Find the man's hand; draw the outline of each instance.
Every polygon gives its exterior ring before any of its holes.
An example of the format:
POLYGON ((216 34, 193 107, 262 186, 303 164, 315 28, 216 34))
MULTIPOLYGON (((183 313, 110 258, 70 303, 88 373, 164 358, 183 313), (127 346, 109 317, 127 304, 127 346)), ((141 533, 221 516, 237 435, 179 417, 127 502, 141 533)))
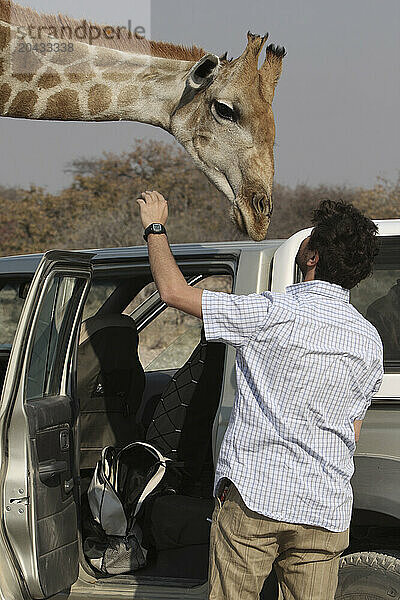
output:
POLYGON ((140 214, 143 226, 145 229, 153 223, 160 223, 165 226, 168 216, 168 204, 164 197, 158 191, 146 191, 141 194, 143 198, 137 199, 140 209, 140 214))

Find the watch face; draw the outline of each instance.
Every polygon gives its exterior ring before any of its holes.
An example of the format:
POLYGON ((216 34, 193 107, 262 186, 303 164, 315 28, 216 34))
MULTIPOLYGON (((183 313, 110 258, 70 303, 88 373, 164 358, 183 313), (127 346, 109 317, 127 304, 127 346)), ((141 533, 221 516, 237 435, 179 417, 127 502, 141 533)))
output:
POLYGON ((162 228, 161 224, 154 224, 153 226, 153 230, 156 232, 160 232, 162 229, 162 228))

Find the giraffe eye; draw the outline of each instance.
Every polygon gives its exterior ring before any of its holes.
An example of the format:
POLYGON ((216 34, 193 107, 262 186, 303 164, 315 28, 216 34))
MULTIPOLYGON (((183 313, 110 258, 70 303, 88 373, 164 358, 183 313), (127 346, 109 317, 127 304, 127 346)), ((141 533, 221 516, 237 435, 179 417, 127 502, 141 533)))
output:
POLYGON ((233 108, 226 104, 221 102, 215 101, 214 100, 213 106, 217 115, 221 118, 232 122, 236 122, 237 120, 237 116, 233 108))

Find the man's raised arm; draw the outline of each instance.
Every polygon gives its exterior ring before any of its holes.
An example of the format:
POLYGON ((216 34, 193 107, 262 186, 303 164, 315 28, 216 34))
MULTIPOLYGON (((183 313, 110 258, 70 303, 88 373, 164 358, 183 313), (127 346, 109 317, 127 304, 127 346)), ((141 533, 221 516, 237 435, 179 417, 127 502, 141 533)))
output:
MULTIPOLYGON (((150 264, 154 280, 162 300, 168 305, 200 318, 202 318, 202 290, 192 287, 188 285, 171 252, 166 234, 150 233, 147 238, 150 264)), ((142 193, 142 198, 136 201, 139 205, 142 222, 145 229, 153 223, 159 223, 165 226, 168 216, 168 204, 164 197, 156 191, 142 193)))

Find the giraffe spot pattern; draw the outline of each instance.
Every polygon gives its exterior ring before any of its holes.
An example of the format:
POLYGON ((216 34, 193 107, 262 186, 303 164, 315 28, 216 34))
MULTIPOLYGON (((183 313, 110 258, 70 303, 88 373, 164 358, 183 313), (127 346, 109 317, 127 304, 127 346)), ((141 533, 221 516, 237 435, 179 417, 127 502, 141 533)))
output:
POLYGON ((29 82, 33 80, 34 74, 32 73, 13 73, 12 75, 13 77, 21 82, 29 82))
POLYGON ((33 109, 37 101, 38 96, 34 91, 30 90, 23 90, 17 94, 13 100, 9 109, 7 113, 9 116, 26 118, 32 115, 33 109))
POLYGON ((118 53, 114 50, 110 50, 102 47, 101 52, 97 51, 93 59, 93 63, 95 67, 101 67, 105 68, 110 67, 116 67, 120 68, 120 57, 118 53))
POLYGON ((137 90, 135 86, 128 86, 124 88, 123 88, 119 95, 118 96, 118 106, 123 107, 125 107, 131 105, 137 98, 137 90))
POLYGON ((5 105, 8 101, 10 97, 11 93, 12 90, 10 85, 8 84, 4 84, 0 86, 0 111, 3 112, 4 110, 5 105))
POLYGON ((3 50, 9 45, 10 41, 10 28, 3 25, 0 25, 0 50, 3 50))
POLYGON ((16 79, 23 82, 29 82, 33 79, 34 75, 42 64, 42 60, 33 52, 19 52, 17 49, 13 51, 11 65, 12 76, 16 79))
MULTIPOLYGON (((87 57, 89 53, 90 46, 86 46, 85 44, 74 42, 72 51, 64 52, 54 52, 51 61, 53 64, 62 65, 68 65, 76 61, 81 60, 87 57)), ((78 69, 81 67, 77 67, 78 69)))
POLYGON ((79 106, 78 92, 72 89, 67 89, 52 95, 48 98, 46 110, 40 115, 40 119, 59 120, 71 120, 75 119, 79 120, 81 116, 81 112, 79 106))
POLYGON ((0 19, 5 22, 10 23, 11 19, 11 15, 12 7, 10 3, 8 2, 4 2, 4 1, 0 3, 0 19))
POLYGON ((84 62, 77 65, 71 65, 65 69, 65 73, 68 79, 72 83, 83 83, 92 79, 95 75, 91 68, 90 62, 84 62))
POLYGON ((61 78, 57 72, 50 68, 42 74, 38 80, 37 84, 39 89, 50 89, 56 86, 62 82, 61 78))
POLYGON ((105 111, 110 105, 112 100, 112 96, 111 91, 108 86, 99 84, 92 86, 89 92, 88 102, 88 106, 90 114, 93 115, 101 113, 105 111))
POLYGON ((104 80, 117 83, 132 80, 132 68, 126 69, 121 68, 117 70, 112 70, 104 71, 102 75, 104 80))

